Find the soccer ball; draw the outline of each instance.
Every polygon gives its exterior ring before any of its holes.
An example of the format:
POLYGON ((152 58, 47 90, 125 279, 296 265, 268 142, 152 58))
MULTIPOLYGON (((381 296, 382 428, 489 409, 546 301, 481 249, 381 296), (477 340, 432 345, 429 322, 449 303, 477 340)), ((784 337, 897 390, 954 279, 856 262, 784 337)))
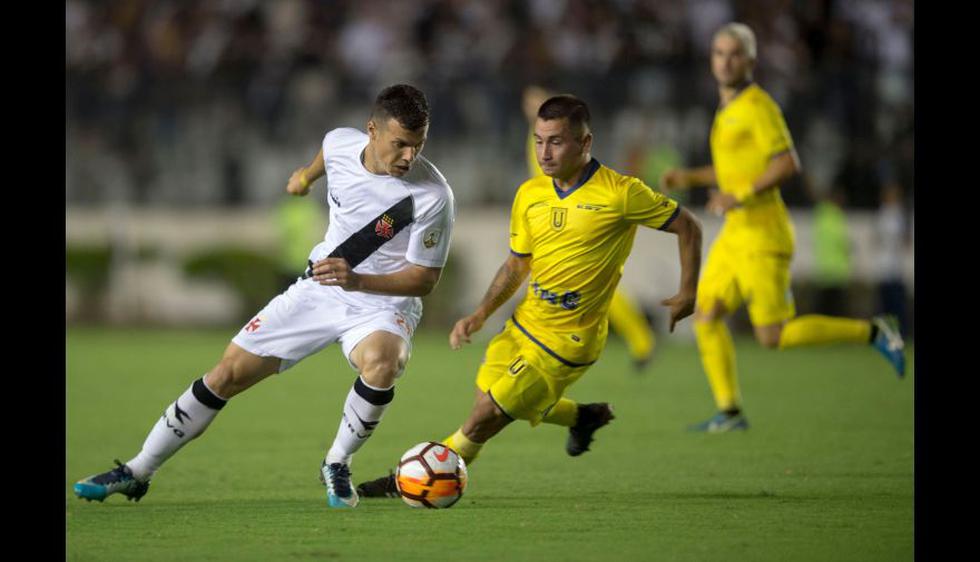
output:
POLYGON ((402 498, 410 507, 448 508, 455 504, 461 497, 466 486, 468 478, 465 462, 454 450, 440 443, 432 442, 423 442, 414 446, 403 454, 396 470, 396 484, 402 498))

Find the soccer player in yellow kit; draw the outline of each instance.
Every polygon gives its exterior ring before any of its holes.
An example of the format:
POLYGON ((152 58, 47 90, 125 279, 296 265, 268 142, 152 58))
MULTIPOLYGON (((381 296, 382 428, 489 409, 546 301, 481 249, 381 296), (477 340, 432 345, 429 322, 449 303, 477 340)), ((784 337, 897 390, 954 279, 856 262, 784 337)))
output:
MULTIPOLYGON (((670 328, 694 311, 701 252, 701 227, 696 217, 636 178, 620 175, 592 158, 588 108, 583 101, 567 94, 550 98, 540 106, 534 128, 536 157, 546 175, 531 178, 519 187, 513 203, 510 226, 510 253, 475 311, 457 322, 450 335, 450 346, 457 350, 530 277, 527 294, 501 332, 491 340, 478 373, 475 405, 462 427, 443 441, 471 464, 486 441, 518 418, 535 426, 542 422, 570 427, 565 452, 576 457, 589 449, 594 432, 614 418, 608 403, 579 404, 563 396, 566 389, 583 375, 598 358, 606 343, 609 305, 633 243, 637 225, 664 230, 678 235, 682 279, 678 294, 661 302, 670 309, 670 328)), ((358 493, 363 497, 397 496, 392 475, 358 485, 358 493)))
POLYGON ((756 58, 756 42, 752 30, 743 24, 730 23, 714 35, 711 56, 712 71, 718 83, 721 101, 709 135, 713 165, 695 169, 669 170, 661 179, 661 186, 667 190, 718 184, 707 204, 708 211, 725 217, 725 222, 710 251, 698 287, 694 328, 700 354, 719 413, 690 430, 720 432, 749 428, 741 407, 741 398, 736 376, 734 345, 724 319, 746 301, 757 340, 766 348, 786 348, 803 345, 852 342, 873 345, 889 360, 900 378, 905 375, 904 343, 893 318, 881 317, 866 320, 813 315, 797 316, 790 288, 790 263, 794 249, 794 231, 779 191, 779 185, 800 171, 799 161, 780 109, 770 96, 751 80, 756 58))
MULTIPOLYGON (((642 311, 622 289, 616 288, 609 309, 609 324, 625 341, 636 372, 642 371, 652 359, 656 343, 656 339, 642 311)), ((530 126, 526 150, 529 178, 546 175, 537 161, 533 129, 540 105, 554 94, 539 86, 529 85, 523 92, 523 109, 530 126)))

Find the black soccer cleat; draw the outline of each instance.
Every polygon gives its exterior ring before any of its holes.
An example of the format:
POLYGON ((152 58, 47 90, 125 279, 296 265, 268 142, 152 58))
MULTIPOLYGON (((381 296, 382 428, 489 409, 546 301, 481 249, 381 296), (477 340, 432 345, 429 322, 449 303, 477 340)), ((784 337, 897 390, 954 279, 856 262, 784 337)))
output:
POLYGON ((652 361, 654 357, 654 353, 653 352, 641 358, 637 359, 632 359, 633 370, 637 374, 642 374, 646 370, 648 366, 652 361))
POLYGON ((394 473, 390 471, 388 476, 383 477, 373 480, 360 483, 356 488, 358 494, 363 497, 379 498, 383 497, 396 498, 400 496, 397 486, 394 473))
POLYGON ((576 424, 569 428, 569 436, 566 443, 566 452, 571 456, 578 456, 589 450, 589 445, 593 442, 593 433, 615 418, 609 403, 578 404, 578 418, 576 424))

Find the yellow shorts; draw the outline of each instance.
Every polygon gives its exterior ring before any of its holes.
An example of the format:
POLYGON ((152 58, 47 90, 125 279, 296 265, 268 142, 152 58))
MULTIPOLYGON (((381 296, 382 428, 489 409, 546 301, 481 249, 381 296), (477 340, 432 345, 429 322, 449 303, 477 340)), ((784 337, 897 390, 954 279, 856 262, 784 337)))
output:
POLYGON ((697 291, 698 309, 710 310, 716 302, 720 302, 728 312, 733 312, 746 300, 751 323, 756 327, 780 323, 795 317, 795 307, 790 284, 791 280, 790 269, 791 255, 785 254, 746 251, 738 248, 729 241, 719 238, 711 248, 700 278, 697 291))
POLYGON ((514 325, 512 320, 508 320, 503 331, 493 338, 487 348, 484 361, 478 372, 476 383, 480 390, 489 394, 492 400, 511 418, 526 420, 533 426, 537 425, 563 395, 565 389, 581 377, 588 369, 589 365, 571 366, 564 364, 532 341, 514 325))

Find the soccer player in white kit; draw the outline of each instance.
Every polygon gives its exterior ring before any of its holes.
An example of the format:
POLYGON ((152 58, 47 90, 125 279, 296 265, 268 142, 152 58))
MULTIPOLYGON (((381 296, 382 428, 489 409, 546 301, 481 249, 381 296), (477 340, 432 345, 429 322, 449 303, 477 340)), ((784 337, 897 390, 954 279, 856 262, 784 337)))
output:
POLYGON ((343 127, 327 133, 312 163, 293 172, 286 189, 291 195, 306 196, 313 181, 326 174, 330 220, 324 241, 313 248, 306 273, 249 321, 231 341, 219 363, 173 402, 151 430, 137 456, 111 470, 79 481, 73 489, 80 498, 100 500, 116 492, 137 501, 147 492, 151 477, 178 449, 201 434, 230 399, 272 374, 280 373, 332 343, 339 343, 350 364, 359 374, 346 398, 338 432, 320 468, 330 507, 356 507, 359 498, 351 485, 350 459, 375 430, 394 395, 394 381, 402 373, 410 354, 412 335, 422 315, 421 297, 433 291, 447 258, 454 218, 454 198, 447 181, 421 153, 428 131, 429 109, 424 93, 409 85, 396 85, 384 89, 377 98, 365 132, 343 127))

